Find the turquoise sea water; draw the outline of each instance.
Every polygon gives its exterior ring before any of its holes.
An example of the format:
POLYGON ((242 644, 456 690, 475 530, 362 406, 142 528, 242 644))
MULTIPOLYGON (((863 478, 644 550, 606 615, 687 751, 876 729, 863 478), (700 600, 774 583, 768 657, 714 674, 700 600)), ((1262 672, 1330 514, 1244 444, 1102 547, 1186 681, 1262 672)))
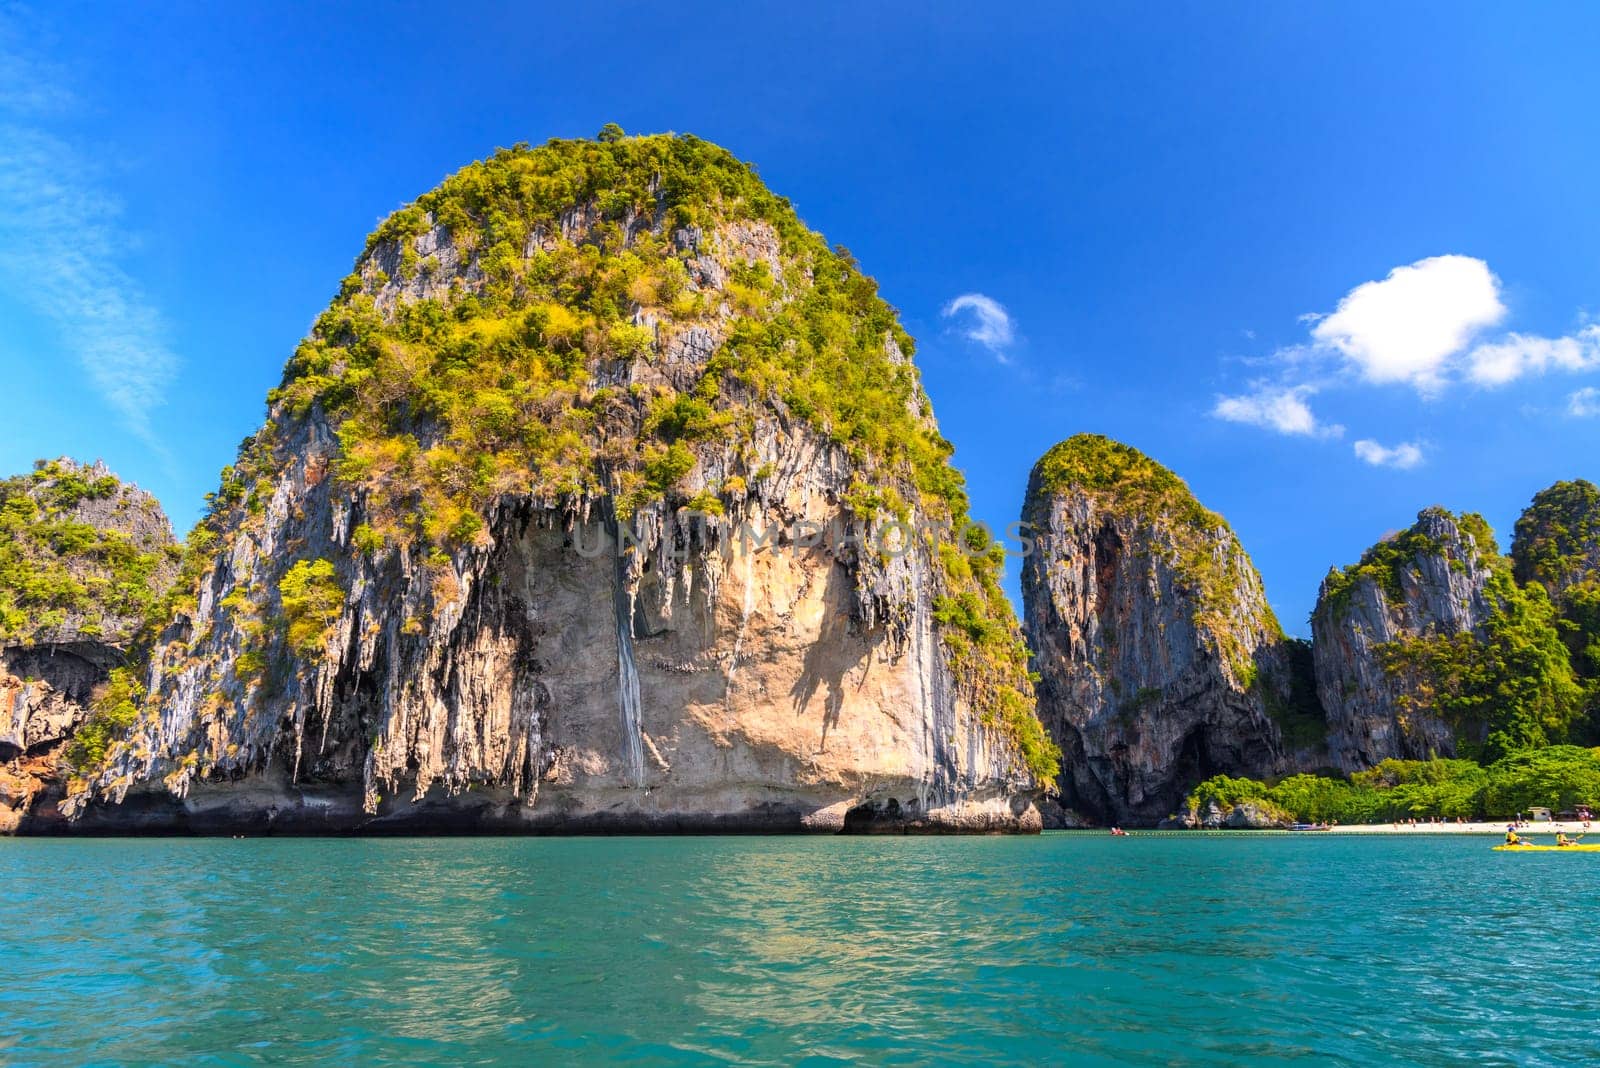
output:
POLYGON ((1062 834, 1031 838, 821 838, 0 841, 0 1064, 338 1063, 1153 1064, 1592 1064, 1600 1061, 1594 1006, 1600 979, 1592 922, 1600 855, 1495 855, 1484 838, 1108 837, 1062 834))

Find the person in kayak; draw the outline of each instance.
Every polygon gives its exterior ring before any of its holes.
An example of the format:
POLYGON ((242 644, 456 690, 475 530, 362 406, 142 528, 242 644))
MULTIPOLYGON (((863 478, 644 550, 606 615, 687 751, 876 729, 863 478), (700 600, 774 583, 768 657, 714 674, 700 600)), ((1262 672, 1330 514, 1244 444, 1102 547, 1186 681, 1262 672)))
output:
POLYGON ((1564 833, 1558 832, 1556 836, 1556 845, 1559 847, 1566 847, 1576 845, 1575 841, 1568 839, 1564 833))
POLYGON ((1512 826, 1508 826, 1506 831, 1505 844, 1509 846, 1515 846, 1523 844, 1521 840, 1512 826))

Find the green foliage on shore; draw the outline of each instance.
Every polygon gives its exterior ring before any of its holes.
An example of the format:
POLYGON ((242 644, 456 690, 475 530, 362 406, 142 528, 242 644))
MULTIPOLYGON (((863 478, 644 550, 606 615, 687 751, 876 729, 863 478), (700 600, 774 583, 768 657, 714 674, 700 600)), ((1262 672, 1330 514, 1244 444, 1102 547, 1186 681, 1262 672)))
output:
POLYGON ((147 506, 146 499, 123 496, 123 484, 113 476, 92 476, 92 469, 58 461, 38 461, 33 472, 0 481, 0 643, 26 644, 71 621, 76 634, 116 641, 126 640, 128 631, 148 614, 165 590, 164 572, 169 572, 177 550, 175 546, 137 540, 125 530, 84 521, 81 509, 90 502, 108 501, 114 514, 147 506))
POLYGON ((1295 818, 1293 812, 1280 805, 1273 795, 1273 790, 1265 783, 1246 778, 1218 775, 1201 782, 1188 796, 1186 803, 1191 814, 1205 815, 1214 804, 1222 813, 1228 813, 1244 802, 1250 802, 1258 809, 1272 818, 1289 821, 1295 818))
POLYGON ((1343 778, 1308 774, 1294 775, 1271 784, 1219 775, 1198 785, 1188 798, 1190 811, 1203 813, 1214 800, 1225 812, 1244 799, 1264 802, 1303 822, 1375 823, 1414 818, 1504 819, 1537 805, 1560 811, 1584 804, 1600 809, 1600 750, 1561 744, 1511 753, 1486 766, 1471 760, 1384 761, 1372 769, 1343 778))

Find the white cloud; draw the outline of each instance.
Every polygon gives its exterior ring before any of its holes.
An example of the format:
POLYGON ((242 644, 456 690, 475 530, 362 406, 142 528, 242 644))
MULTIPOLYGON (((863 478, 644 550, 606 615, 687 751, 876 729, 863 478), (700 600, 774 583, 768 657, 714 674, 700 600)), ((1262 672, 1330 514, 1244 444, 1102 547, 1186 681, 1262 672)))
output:
MULTIPOLYGON (((1490 389, 1545 373, 1600 370, 1600 323, 1590 323, 1561 336, 1547 337, 1495 329, 1508 315, 1499 280, 1482 259, 1450 253, 1419 260, 1352 288, 1329 314, 1309 313, 1298 318, 1309 330, 1304 342, 1282 346, 1263 357, 1233 357, 1261 376, 1238 395, 1218 395, 1211 413, 1215 418, 1261 427, 1286 435, 1342 437, 1344 427, 1319 422, 1308 400, 1322 389, 1359 383, 1407 385, 1426 398, 1455 383, 1490 389)), ((1355 442, 1356 455, 1371 465, 1411 469, 1424 461, 1424 446, 1412 442, 1387 447, 1370 438, 1355 442)), ((1600 415, 1600 388, 1580 389, 1567 398, 1567 413, 1573 416, 1600 415)))
POLYGON ((1477 345, 1469 354, 1467 375, 1476 384, 1491 387, 1504 385, 1526 374, 1541 374, 1550 369, 1580 371, 1600 366, 1600 325, 1591 325, 1570 336, 1549 338, 1510 333, 1503 340, 1477 345))
POLYGON ((1305 399, 1316 391, 1310 386, 1284 387, 1257 385, 1251 393, 1233 396, 1219 396, 1212 411, 1213 416, 1228 421, 1257 426, 1287 435, 1322 437, 1337 437, 1343 433, 1344 427, 1320 423, 1305 399))
POLYGON ((967 293, 954 298, 943 308, 942 315, 947 318, 969 313, 967 324, 961 331, 963 336, 983 346, 1002 363, 1010 363, 1007 351, 1014 339, 1013 320, 1003 305, 982 293, 967 293))
POLYGON ((1412 443, 1401 443, 1389 448, 1371 439, 1364 439, 1354 442, 1354 452, 1359 459, 1373 466, 1386 466, 1401 469, 1411 469, 1421 464, 1423 460, 1423 451, 1419 445, 1412 443))
POLYGON ((1507 312, 1499 294, 1499 282, 1482 260, 1460 255, 1442 255, 1393 269, 1384 280, 1365 282, 1349 292, 1330 315, 1313 317, 1312 336, 1317 342, 1340 353, 1363 378, 1372 383, 1408 383, 1424 393, 1437 391, 1444 383, 1452 359, 1467 346, 1478 332, 1502 320, 1507 312))
MULTIPOLYGON (((44 80, 47 69, 24 61, 13 50, 0 63, 0 282, 15 298, 55 325, 60 336, 84 367, 91 384, 132 431, 154 445, 150 414, 163 400, 177 363, 166 342, 166 328, 159 312, 117 260, 134 242, 120 220, 121 204, 96 183, 94 167, 69 144, 46 131, 36 121, 40 115, 63 108, 71 96, 44 80)), ((16 35, 0 21, 0 46, 7 46, 16 35)))
POLYGON ((1567 411, 1570 416, 1581 418, 1600 416, 1600 388, 1586 387, 1576 391, 1569 396, 1567 411))

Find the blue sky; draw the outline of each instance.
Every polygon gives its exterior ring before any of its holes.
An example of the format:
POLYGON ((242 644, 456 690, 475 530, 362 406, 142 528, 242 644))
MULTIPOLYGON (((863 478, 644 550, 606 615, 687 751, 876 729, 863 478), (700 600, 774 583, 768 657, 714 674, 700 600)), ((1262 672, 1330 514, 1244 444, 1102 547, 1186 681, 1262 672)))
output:
POLYGON ((980 515, 999 527, 1016 516, 1029 466, 1051 443, 1082 430, 1112 434, 1167 463, 1240 532, 1288 629, 1302 634, 1320 576, 1432 503, 1484 512, 1504 538, 1531 493, 1559 478, 1600 478, 1600 356, 1589 314, 1600 314, 1600 217, 1592 190, 1600 167, 1600 8, 1474 4, 1041 5, 1031 10, 929 4, 509 5, 449 16, 436 6, 229 5, 227 16, 178 4, 158 13, 108 5, 0 6, 0 378, 6 384, 0 470, 24 470, 36 456, 99 457, 158 495, 184 530, 240 439, 255 428, 283 363, 382 216, 496 145, 591 134, 609 120, 633 132, 692 131, 752 161, 813 227, 853 250, 919 340, 919 363, 980 515))

